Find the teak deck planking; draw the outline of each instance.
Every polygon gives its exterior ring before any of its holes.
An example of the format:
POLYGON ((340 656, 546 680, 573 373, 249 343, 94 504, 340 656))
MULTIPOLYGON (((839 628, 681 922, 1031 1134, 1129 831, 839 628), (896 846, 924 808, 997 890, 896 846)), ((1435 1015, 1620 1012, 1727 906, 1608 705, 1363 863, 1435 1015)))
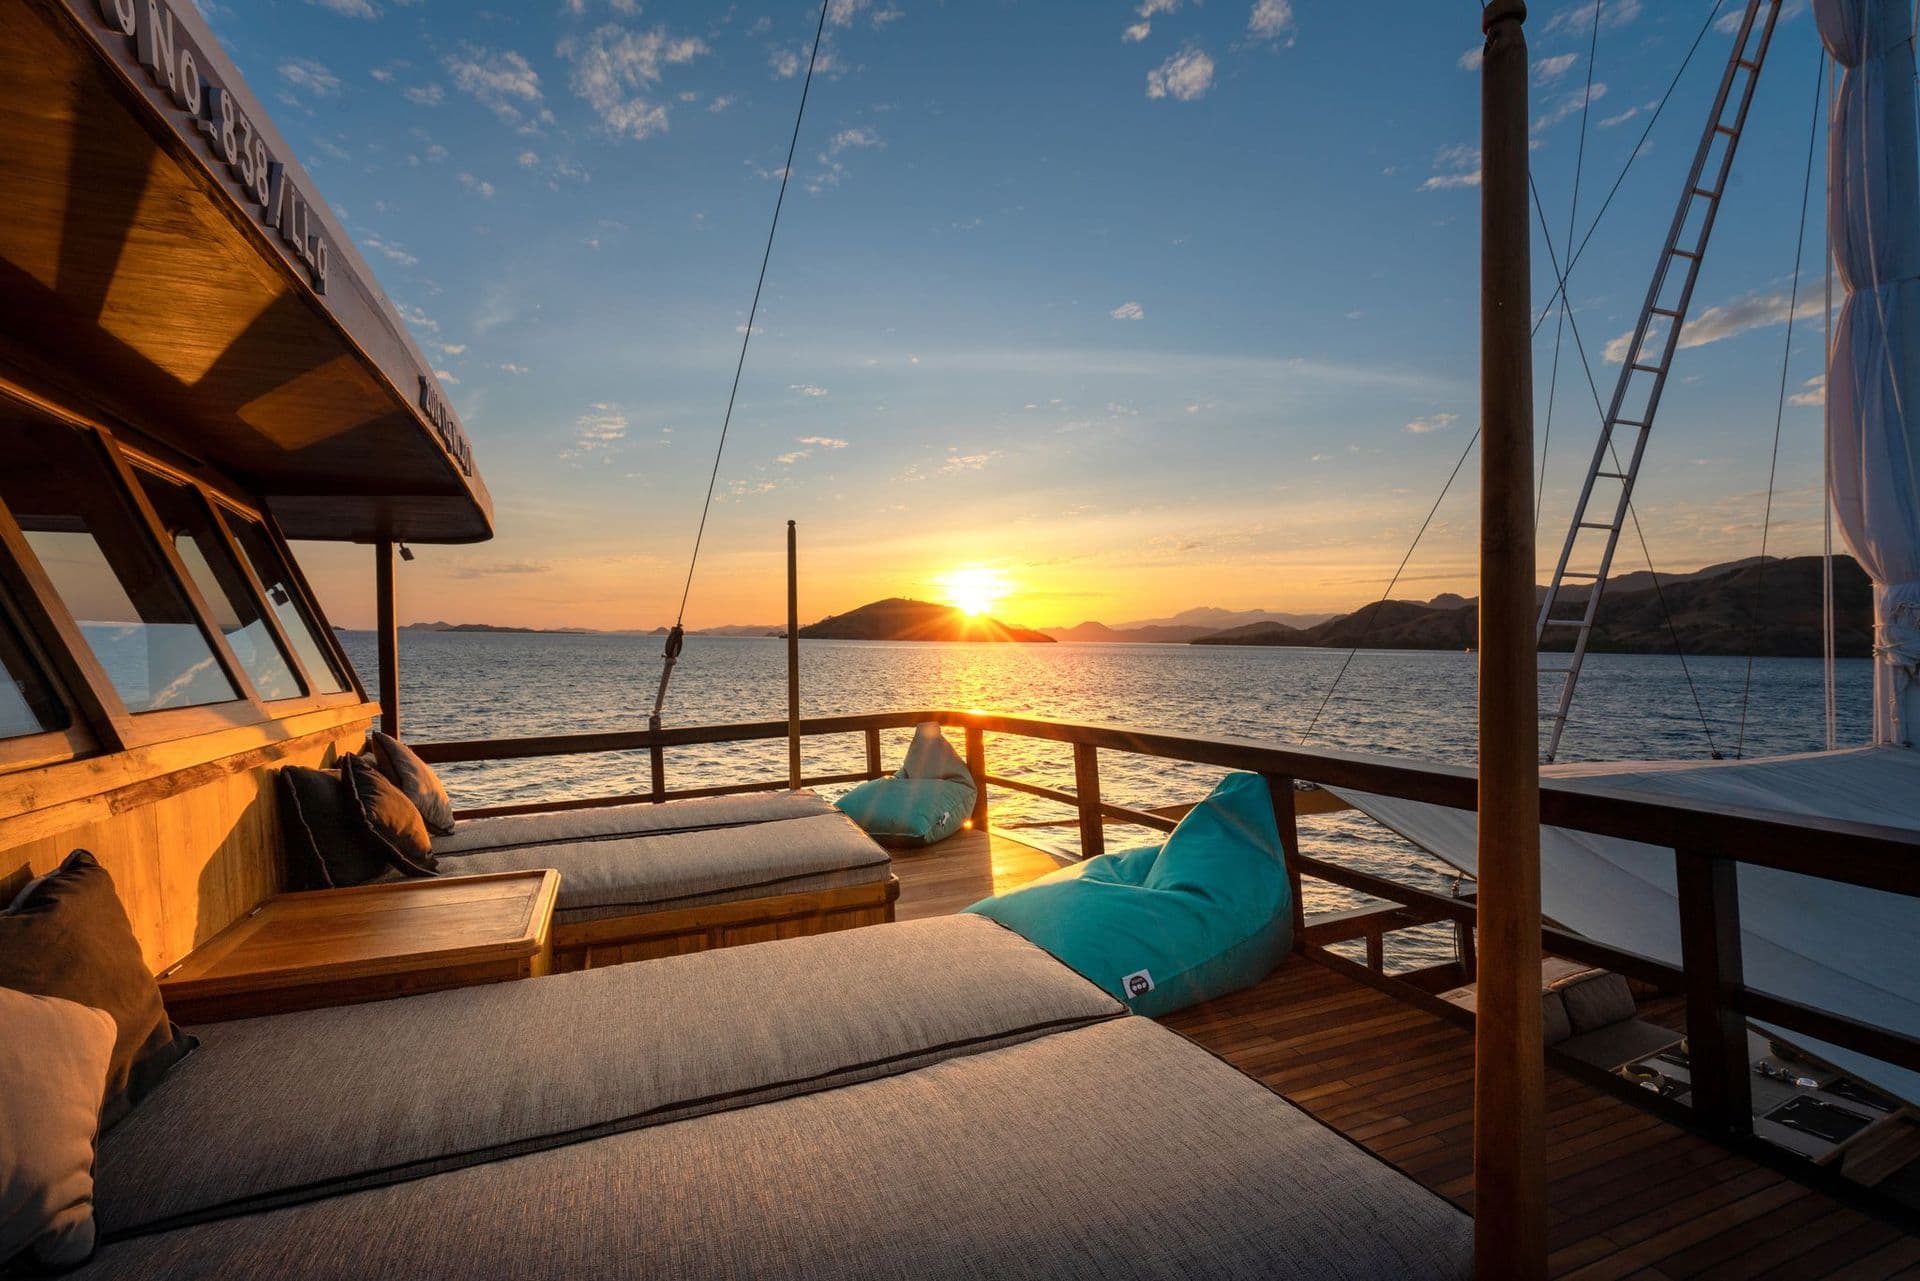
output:
MULTIPOLYGON (((1546 1093, 1550 1272, 1587 1281, 1615 1278, 1920 1278, 1920 1239, 1592 1086, 1549 1068, 1546 1093)), ((1471 1211, 1474 1053, 1471 1031, 1306 957, 1295 956, 1259 986, 1162 1020, 1433 1190, 1471 1211)), ((966 832, 925 853, 896 854, 901 920, 956 912, 981 896, 1023 883, 1061 865, 1050 855, 998 834, 966 832)))

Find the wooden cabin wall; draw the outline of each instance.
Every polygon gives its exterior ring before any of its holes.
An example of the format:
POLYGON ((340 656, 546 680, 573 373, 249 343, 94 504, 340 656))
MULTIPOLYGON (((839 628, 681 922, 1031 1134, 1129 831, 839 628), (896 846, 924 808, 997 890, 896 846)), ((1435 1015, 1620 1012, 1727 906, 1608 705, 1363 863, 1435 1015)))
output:
POLYGON ((43 769, 0 778, 0 891, 2 905, 31 878, 55 867, 73 848, 88 848, 111 874, 149 965, 157 974, 285 885, 273 772, 282 765, 325 766, 362 747, 375 708, 359 706, 43 769))

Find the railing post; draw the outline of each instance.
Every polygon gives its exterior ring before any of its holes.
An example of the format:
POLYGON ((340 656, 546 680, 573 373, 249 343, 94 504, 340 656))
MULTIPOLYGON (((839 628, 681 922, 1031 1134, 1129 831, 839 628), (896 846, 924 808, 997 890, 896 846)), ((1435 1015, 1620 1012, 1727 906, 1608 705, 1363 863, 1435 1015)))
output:
POLYGON ((383 733, 396 738, 400 735, 399 671, 394 551, 393 541, 382 539, 375 543, 376 643, 380 689, 381 727, 383 733))
POLYGON ((1304 950, 1305 918, 1303 894, 1303 881, 1297 860, 1300 852, 1297 822, 1297 797, 1294 778, 1268 774, 1263 776, 1268 789, 1288 875, 1292 907, 1294 951, 1304 950))
POLYGON ((880 733, 877 728, 870 728, 864 731, 866 759, 866 770, 869 778, 878 778, 884 776, 880 733))
POLYGON ((1097 748, 1090 744, 1074 743, 1075 789, 1078 802, 1078 815, 1082 860, 1090 859, 1105 854, 1104 819, 1101 811, 1100 785, 1097 748))
POLYGON ((656 745, 649 748, 650 780, 650 798, 654 804, 665 803, 664 749, 656 745))
POLYGON ((1686 1021, 1693 1109, 1697 1122, 1722 1135, 1743 1136, 1752 1132, 1752 1110, 1746 1026, 1741 1004, 1743 977, 1737 865, 1733 860, 1675 850, 1676 879, 1686 997, 1686 1021))
POLYGON ((984 733, 978 726, 969 724, 965 730, 965 755, 967 767, 976 784, 976 798, 971 821, 974 830, 984 832, 988 830, 989 820, 984 743, 984 733))

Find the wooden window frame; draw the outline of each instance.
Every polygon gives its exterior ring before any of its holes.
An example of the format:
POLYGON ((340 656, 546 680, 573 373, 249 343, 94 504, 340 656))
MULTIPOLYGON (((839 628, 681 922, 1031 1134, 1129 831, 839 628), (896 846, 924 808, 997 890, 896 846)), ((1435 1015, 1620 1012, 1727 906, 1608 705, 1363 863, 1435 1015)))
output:
POLYGON ((70 718, 63 729, 0 739, 0 773, 56 764, 89 755, 122 752, 233 729, 282 721, 317 711, 368 705, 365 689, 271 515, 224 480, 213 481, 201 470, 190 471, 123 442, 111 428, 0 380, 0 397, 92 437, 122 490, 121 499, 147 530, 236 697, 213 704, 135 712, 127 707, 38 560, 8 506, 0 500, 0 586, 6 590, 18 628, 70 718), (185 485, 208 507, 226 552, 239 566, 304 693, 296 697, 264 701, 237 659, 142 488, 136 468, 185 485), (233 535, 230 522, 236 516, 257 521, 284 562, 302 612, 315 623, 321 647, 344 675, 348 689, 316 695, 313 677, 290 642, 251 563, 233 535))

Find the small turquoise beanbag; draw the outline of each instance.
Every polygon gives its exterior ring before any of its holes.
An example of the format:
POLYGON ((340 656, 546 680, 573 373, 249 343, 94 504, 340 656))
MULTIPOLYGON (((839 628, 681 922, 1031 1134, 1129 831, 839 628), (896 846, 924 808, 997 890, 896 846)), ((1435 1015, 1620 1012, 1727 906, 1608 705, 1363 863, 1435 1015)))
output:
POLYGON ((976 796, 975 784, 963 761, 946 741, 937 723, 926 723, 918 726, 902 767, 894 776, 864 782, 836 801, 837 807, 882 845, 900 847, 926 847, 955 833, 971 815, 976 796))
POLYGON ((1183 819, 1163 844, 1090 859, 965 909, 994 920, 1027 938, 1143 1015, 1158 1016, 1253 985, 1278 966, 1292 944, 1292 894, 1266 780, 1252 773, 1233 773, 1183 819))

